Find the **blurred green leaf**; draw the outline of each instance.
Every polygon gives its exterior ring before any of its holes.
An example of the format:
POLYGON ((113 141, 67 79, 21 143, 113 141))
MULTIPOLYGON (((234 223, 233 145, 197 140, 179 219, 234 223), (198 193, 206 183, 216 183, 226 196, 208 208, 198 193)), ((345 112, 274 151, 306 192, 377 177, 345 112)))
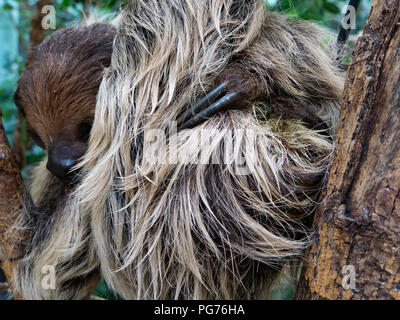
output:
POLYGON ((70 0, 62 0, 62 4, 61 2, 62 6, 67 7, 70 5, 70 0))
POLYGON ((109 289, 105 281, 104 280, 100 280, 98 283, 96 288, 93 294, 94 295, 101 298, 108 300, 121 300, 121 298, 116 294, 109 289))
POLYGON ((323 2, 323 7, 328 11, 335 14, 339 14, 341 12, 337 5, 334 4, 325 0, 323 2))
POLYGON ((3 5, 2 8, 4 10, 11 10, 13 7, 9 4, 7 3, 3 5))

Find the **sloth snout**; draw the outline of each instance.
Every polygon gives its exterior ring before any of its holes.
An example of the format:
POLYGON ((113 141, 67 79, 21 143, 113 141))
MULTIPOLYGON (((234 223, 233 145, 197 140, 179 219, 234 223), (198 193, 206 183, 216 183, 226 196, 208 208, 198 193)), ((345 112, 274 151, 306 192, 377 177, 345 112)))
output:
POLYGON ((77 163, 79 159, 84 153, 70 145, 72 143, 60 143, 50 148, 48 155, 48 159, 46 167, 52 174, 61 180, 66 181, 71 181, 75 175, 72 169, 77 163))

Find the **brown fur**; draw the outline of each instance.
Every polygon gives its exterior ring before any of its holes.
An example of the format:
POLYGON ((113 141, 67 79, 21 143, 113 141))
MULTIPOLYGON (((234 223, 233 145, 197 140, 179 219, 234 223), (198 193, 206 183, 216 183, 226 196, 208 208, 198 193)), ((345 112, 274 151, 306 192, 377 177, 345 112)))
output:
MULTIPOLYGON (((104 68, 109 66, 111 62, 112 43, 116 33, 115 28, 109 23, 93 23, 61 29, 48 36, 34 51, 30 64, 20 77, 17 90, 15 94, 15 102, 25 117, 28 131, 37 144, 48 151, 55 142, 62 140, 72 149, 77 149, 79 153, 83 154, 87 147, 89 132, 82 132, 82 124, 91 125, 93 121, 97 92, 101 81, 104 68)), ((27 251, 27 257, 39 250, 45 244, 50 233, 54 230, 65 208, 72 186, 52 175, 46 168, 47 158, 32 171, 30 192, 33 200, 33 205, 27 200, 27 214, 24 224, 32 230, 32 237, 27 251)), ((94 280, 98 279, 97 272, 89 272, 88 280, 92 289, 94 280)), ((21 269, 21 273, 29 273, 30 264, 35 262, 31 260, 21 269)), ((84 290, 80 298, 90 293, 84 290)), ((85 284, 85 277, 80 281, 85 284)))
POLYGON ((86 149, 89 132, 83 132, 82 124, 92 125, 97 93, 102 77, 103 69, 110 65, 113 39, 115 35, 115 29, 106 23, 98 23, 90 26, 72 27, 63 29, 55 32, 44 40, 35 50, 32 60, 26 71, 21 74, 15 96, 15 102, 25 116, 28 130, 37 144, 46 149, 60 139, 68 141, 71 148, 86 149))
POLYGON ((90 221, 103 275, 110 286, 124 298, 155 299, 227 299, 267 297, 272 285, 286 264, 297 265, 309 240, 304 218, 313 212, 318 193, 323 185, 327 162, 332 146, 331 136, 335 131, 344 76, 337 68, 334 56, 326 43, 330 35, 327 30, 309 22, 288 19, 280 15, 264 12, 259 1, 209 0, 172 0, 167 2, 136 0, 122 14, 121 24, 113 52, 113 62, 100 88, 89 148, 83 162, 87 175, 75 193, 73 216, 82 215, 90 221), (218 84, 219 75, 242 68, 252 76, 246 83, 256 82, 265 94, 249 94, 258 98, 243 110, 228 110, 213 117, 197 128, 171 134, 164 145, 161 139, 152 144, 157 154, 148 154, 149 145, 143 142, 143 136, 154 128, 165 132, 173 122, 201 97, 218 84), (250 170, 250 174, 240 175, 236 172, 237 159, 242 154, 250 170), (164 161, 174 147, 181 158, 174 162, 164 161), (321 132, 313 115, 326 122, 329 132, 321 132), (201 163, 195 161, 201 151, 201 163))
MULTIPOLYGON (((327 30, 309 22, 290 20, 280 15, 263 12, 259 0, 168 0, 134 0, 121 14, 121 21, 113 49, 112 62, 100 86, 88 150, 79 166, 85 174, 40 246, 34 246, 15 271, 14 290, 28 298, 80 298, 86 289, 84 280, 99 268, 111 288, 126 299, 212 299, 265 298, 286 264, 296 265, 308 243, 308 232, 304 219, 313 212, 318 194, 324 183, 327 161, 332 149, 332 140, 327 136, 335 132, 343 78, 326 43, 329 34, 327 30), (166 144, 156 143, 157 156, 149 155, 143 135, 155 128, 165 132, 171 124, 202 96, 218 84, 218 76, 233 70, 243 69, 252 76, 245 81, 252 86, 260 84, 249 97, 245 109, 224 111, 196 128, 169 135, 166 144), (40 287, 41 267, 52 264, 57 270, 57 288, 53 292, 40 287), (237 175, 237 158, 243 155, 250 170, 246 175, 237 175), (180 157, 177 162, 162 162, 175 145, 180 157), (316 116, 326 122, 329 132, 320 132, 316 116), (193 162, 201 151, 202 163, 193 162), (199 143, 198 136, 201 132, 204 138, 199 143), (255 92, 261 88, 264 95, 255 92)), ((25 219, 18 227, 29 227, 25 219)))

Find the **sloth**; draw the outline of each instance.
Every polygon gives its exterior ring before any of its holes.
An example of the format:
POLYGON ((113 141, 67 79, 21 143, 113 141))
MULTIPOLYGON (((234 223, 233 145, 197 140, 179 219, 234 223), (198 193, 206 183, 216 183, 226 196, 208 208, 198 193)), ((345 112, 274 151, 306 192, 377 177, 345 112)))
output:
MULTIPOLYGON (((266 11, 259 0, 177 0, 160 2, 155 0, 137 0, 129 3, 119 16, 119 23, 112 50, 111 64, 105 71, 98 91, 90 137, 81 160, 74 167, 79 174, 79 181, 62 201, 55 199, 58 208, 44 215, 36 210, 24 210, 16 228, 32 230, 27 253, 17 261, 14 271, 13 292, 30 299, 77 299, 86 297, 98 272, 110 288, 125 299, 251 299, 268 298, 272 288, 278 284, 286 269, 296 270, 309 240, 309 221, 324 183, 336 128, 344 76, 338 66, 329 41, 331 32, 313 23, 291 19, 266 11), (50 291, 41 287, 42 267, 52 265, 56 272, 56 287, 50 291)), ((41 132, 40 137, 51 155, 51 134, 41 132)), ((71 99, 83 94, 71 90, 71 99)), ((67 139, 66 146, 73 145, 73 139, 67 139)), ((79 116, 79 124, 88 122, 79 116)), ((60 173, 68 176, 71 169, 60 173)))
MULTIPOLYGON (((116 30, 112 23, 101 22, 90 17, 80 25, 61 29, 48 36, 32 53, 32 59, 26 70, 21 74, 14 97, 15 104, 26 120, 28 134, 37 145, 46 150, 47 157, 32 172, 30 184, 30 195, 33 201, 27 201, 29 225, 34 229, 34 234, 29 242, 29 247, 40 246, 41 239, 46 237, 45 225, 52 225, 55 218, 65 209, 65 203, 78 180, 79 174, 73 168, 86 151, 96 103, 96 97, 102 77, 103 70, 110 66, 113 40, 116 34, 116 30)), ((33 250, 28 247, 28 252, 33 250)))

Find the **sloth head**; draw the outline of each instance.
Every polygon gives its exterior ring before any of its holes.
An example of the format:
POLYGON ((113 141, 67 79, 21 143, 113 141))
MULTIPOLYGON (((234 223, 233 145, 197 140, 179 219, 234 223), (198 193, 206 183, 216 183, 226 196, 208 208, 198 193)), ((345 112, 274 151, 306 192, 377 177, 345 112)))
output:
POLYGON ((17 106, 26 119, 28 133, 36 144, 47 151, 47 168, 53 175, 62 180, 71 181, 74 176, 73 167, 86 151, 93 120, 97 94, 104 68, 108 67, 111 61, 112 45, 116 31, 110 24, 102 23, 97 23, 87 26, 78 26, 61 29, 48 36, 33 52, 31 62, 26 70, 22 73, 14 99, 17 106))

